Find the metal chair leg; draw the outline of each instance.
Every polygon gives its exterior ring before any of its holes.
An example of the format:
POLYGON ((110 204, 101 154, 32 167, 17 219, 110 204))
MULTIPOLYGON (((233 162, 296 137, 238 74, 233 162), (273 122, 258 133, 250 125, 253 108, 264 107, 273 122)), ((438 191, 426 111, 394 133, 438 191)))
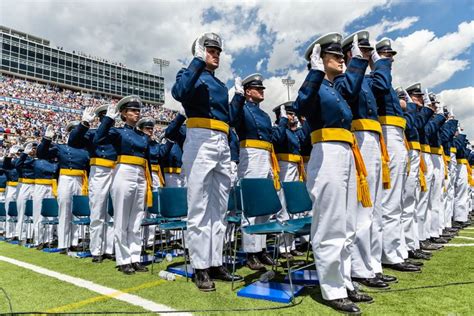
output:
POLYGON ((189 278, 188 276, 188 272, 186 254, 186 244, 184 236, 184 231, 182 228, 181 231, 183 236, 183 240, 184 254, 185 273, 186 277, 186 281, 187 283, 189 278))
POLYGON ((233 292, 234 290, 234 284, 236 265, 237 247, 237 233, 238 229, 236 228, 235 236, 234 241, 234 252, 233 256, 232 271, 232 284, 231 288, 233 292))
MULTIPOLYGON (((287 261, 288 276, 290 284, 291 294, 291 301, 294 305, 294 291, 291 272, 291 267, 289 261, 289 256, 287 256, 287 258, 286 263, 287 261)), ((285 237, 283 235, 283 238, 285 246, 285 250, 288 255, 288 250, 287 241, 285 237)))

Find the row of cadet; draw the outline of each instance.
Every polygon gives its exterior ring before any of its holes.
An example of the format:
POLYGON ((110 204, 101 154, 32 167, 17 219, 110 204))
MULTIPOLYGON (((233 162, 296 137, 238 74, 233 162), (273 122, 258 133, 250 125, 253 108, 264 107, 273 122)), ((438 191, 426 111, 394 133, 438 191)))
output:
MULTIPOLYGON (((395 90, 392 86, 391 72, 395 54, 389 39, 383 39, 372 48, 367 31, 360 31, 344 39, 337 33, 326 34, 312 43, 304 54, 308 64, 308 74, 299 90, 297 99, 275 108, 277 120, 275 126, 259 105, 264 99, 263 77, 257 73, 235 81, 235 94, 230 102, 227 87, 213 75, 219 65, 222 42, 216 33, 204 33, 192 43, 193 59, 188 67, 179 71, 171 94, 184 108, 166 130, 166 142, 160 143, 152 139, 154 119, 140 117, 141 101, 137 96, 125 97, 116 104, 85 109, 81 121, 68 125, 68 144, 52 144, 53 128, 47 127, 40 144, 26 143, 22 154, 16 146, 2 162, 6 180, 5 205, 16 199, 18 207, 18 225, 14 228, 6 227, 6 237, 24 239, 21 222, 26 200, 33 199, 35 245, 48 239, 41 230, 37 201, 57 194, 59 208, 58 247, 64 250, 77 245, 77 231, 70 225, 72 195, 89 194, 91 213, 91 250, 95 263, 114 252, 119 271, 128 274, 147 270, 140 263, 141 240, 140 224, 151 201, 152 191, 161 186, 186 186, 188 211, 186 240, 196 286, 203 291, 215 291, 214 280, 237 281, 243 279, 223 266, 222 256, 226 224, 225 217, 231 188, 241 178, 271 178, 282 202, 281 182, 305 181, 312 203, 311 233, 301 240, 311 244, 324 302, 335 309, 350 313, 361 312, 355 302, 372 302, 373 298, 356 290, 352 281, 371 287, 386 288, 397 279, 383 273, 383 267, 408 272, 420 272, 422 263, 414 259, 427 260, 463 227, 470 224, 472 173, 473 154, 465 135, 459 133, 458 122, 439 102, 433 94, 423 93, 419 83, 395 90), (115 213, 113 233, 104 233, 109 192, 115 213), (101 120, 98 129, 88 129, 96 116, 101 120), (124 127, 114 128, 115 120, 121 118, 125 123, 124 127)), ((247 264, 251 269, 262 270, 262 266, 279 264, 266 251, 266 236, 242 233, 242 246, 247 255, 247 264)), ((279 254, 288 260, 294 255, 301 255, 290 234, 280 239, 279 254)), ((242 226, 270 222, 271 218, 263 217, 242 219, 242 226)), ((284 206, 277 216, 277 221, 286 221, 290 217, 284 206)))

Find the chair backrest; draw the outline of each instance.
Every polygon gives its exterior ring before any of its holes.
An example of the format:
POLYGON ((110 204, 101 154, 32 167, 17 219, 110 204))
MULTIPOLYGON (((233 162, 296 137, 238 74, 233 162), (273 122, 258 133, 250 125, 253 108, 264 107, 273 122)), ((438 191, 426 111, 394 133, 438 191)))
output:
POLYGON ((11 201, 10 203, 9 201, 8 216, 14 217, 18 216, 17 205, 16 201, 11 201))
POLYGON ((32 217, 33 215, 33 200, 28 200, 26 201, 25 212, 25 216, 32 217))
POLYGON ((46 217, 58 217, 58 206, 57 199, 55 198, 45 198, 42 200, 41 209, 41 216, 46 217))
POLYGON ((0 202, 0 217, 5 217, 6 215, 5 203, 4 202, 0 202))
POLYGON ((183 187, 165 187, 159 189, 159 209, 160 215, 166 218, 172 218, 188 216, 187 215, 188 208, 187 203, 187 188, 183 187))
POLYGON ((114 210, 112 200, 110 194, 108 197, 108 215, 113 218, 114 214, 114 210))
POLYGON ((282 206, 279 199, 272 179, 265 179, 261 178, 257 179, 249 178, 245 178, 240 180, 242 208, 245 217, 252 217, 275 214, 281 210, 282 206))
POLYGON ((80 195, 74 195, 73 197, 72 210, 72 214, 75 216, 79 217, 90 216, 89 198, 88 196, 80 195))
POLYGON ((153 202, 152 206, 147 208, 148 213, 153 214, 159 215, 159 196, 158 192, 153 192, 152 195, 153 202))
POLYGON ((307 190, 305 182, 296 181, 294 182, 283 182, 282 186, 284 193, 287 211, 288 213, 292 214, 296 214, 312 210, 312 202, 307 190))

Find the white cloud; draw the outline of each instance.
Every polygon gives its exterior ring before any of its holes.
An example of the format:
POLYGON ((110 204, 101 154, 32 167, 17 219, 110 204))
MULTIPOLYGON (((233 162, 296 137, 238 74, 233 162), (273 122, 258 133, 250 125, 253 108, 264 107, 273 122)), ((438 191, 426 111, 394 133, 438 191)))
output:
POLYGON ((259 60, 256 65, 256 71, 260 71, 262 68, 263 63, 265 60, 265 58, 263 58, 259 60))
POLYGON ((474 125, 471 123, 474 122, 474 86, 467 87, 458 89, 444 90, 438 94, 442 103, 443 104, 448 106, 448 110, 452 110, 464 129, 464 131, 467 135, 470 140, 474 140, 474 125))
POLYGON ((262 2, 257 15, 260 22, 265 25, 268 31, 275 35, 276 41, 270 54, 267 67, 267 71, 274 72, 305 64, 301 55, 297 50, 299 46, 327 32, 340 32, 351 22, 368 14, 375 8, 389 3, 389 0, 360 1, 355 5, 350 5, 350 2, 342 0, 337 0, 330 3, 323 1, 306 2, 282 1, 268 1, 262 2))
POLYGON ((369 31, 371 40, 373 42, 388 33, 398 30, 402 30, 406 29, 410 27, 419 20, 419 17, 411 16, 413 17, 407 17, 399 21, 393 20, 388 20, 384 17, 380 23, 367 27, 366 30, 369 31))
POLYGON ((457 32, 447 34, 437 38, 432 31, 426 30, 419 30, 405 37, 400 37, 394 40, 393 47, 399 53, 395 56, 394 71, 394 85, 407 86, 414 82, 420 81, 424 88, 432 88, 441 83, 448 81, 456 72, 466 69, 469 65, 469 61, 457 58, 473 45, 474 41, 474 21, 460 23, 457 32))

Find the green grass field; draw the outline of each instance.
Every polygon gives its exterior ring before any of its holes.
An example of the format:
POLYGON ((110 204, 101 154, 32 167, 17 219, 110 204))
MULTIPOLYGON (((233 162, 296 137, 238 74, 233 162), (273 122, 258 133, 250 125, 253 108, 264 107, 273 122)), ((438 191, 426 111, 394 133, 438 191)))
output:
MULTIPOLYGON (((57 254, 50 254, 9 244, 5 242, 0 242, 0 255, 22 261, 129 293, 180 310, 221 310, 284 307, 288 305, 265 301, 240 298, 231 289, 230 284, 217 282, 217 292, 207 293, 199 292, 191 282, 187 283, 183 277, 174 282, 159 280, 158 271, 166 268, 168 263, 155 264, 155 274, 143 273, 127 276, 117 272, 112 261, 106 261, 99 265, 91 263, 90 259, 77 259, 57 254)), ((474 315, 474 247, 468 245, 462 247, 447 247, 435 253, 431 261, 426 261, 422 273, 401 273, 386 269, 384 273, 396 275, 399 279, 399 283, 393 284, 391 290, 379 291, 367 290, 375 299, 374 304, 359 304, 364 314, 373 315, 474 315), (452 283, 466 283, 454 285, 452 283)), ((14 312, 145 312, 141 308, 97 293, 5 262, 0 260, 0 287, 8 294, 14 312)), ((298 305, 282 309, 251 311, 245 313, 253 315, 338 315, 333 310, 321 304, 320 291, 316 288, 308 288, 297 299, 298 305)), ((469 237, 473 239, 454 239, 451 244, 474 244, 474 234, 474 230, 463 230, 459 236, 469 237)), ((246 268, 241 268, 238 272, 246 277, 246 282, 251 282, 259 277, 246 268)), ((8 301, 0 290, 0 313, 10 312, 8 301)), ((223 314, 219 312, 204 312, 204 314, 223 314)), ((227 313, 235 314, 236 310, 227 313)))

